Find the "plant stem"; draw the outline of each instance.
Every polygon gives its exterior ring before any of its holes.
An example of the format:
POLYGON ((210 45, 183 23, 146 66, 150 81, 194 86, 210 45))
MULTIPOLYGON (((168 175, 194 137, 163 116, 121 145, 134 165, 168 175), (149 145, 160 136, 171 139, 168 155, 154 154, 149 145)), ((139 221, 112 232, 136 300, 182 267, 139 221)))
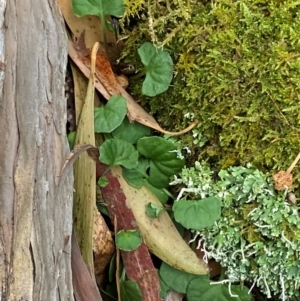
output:
POLYGON ((103 172, 100 177, 106 176, 104 175, 109 171, 110 171, 112 166, 108 166, 103 172))
POLYGON ((172 199, 175 200, 176 199, 166 188, 162 188, 162 189, 165 193, 166 194, 172 199))
POLYGON ((287 168, 287 173, 291 173, 291 172, 300 159, 300 153, 299 153, 296 158, 288 169, 287 168))
POLYGON ((104 48, 104 50, 107 56, 108 56, 107 42, 106 33, 106 22, 105 17, 102 13, 99 17, 100 17, 101 24, 102 40, 104 48))
POLYGON ((225 269, 224 266, 221 270, 221 275, 220 273, 219 281, 220 281, 224 280, 225 276, 225 269))
POLYGON ((141 70, 140 72, 133 76, 131 76, 131 79, 136 80, 134 79, 139 79, 140 78, 146 74, 146 71, 145 70, 141 70))

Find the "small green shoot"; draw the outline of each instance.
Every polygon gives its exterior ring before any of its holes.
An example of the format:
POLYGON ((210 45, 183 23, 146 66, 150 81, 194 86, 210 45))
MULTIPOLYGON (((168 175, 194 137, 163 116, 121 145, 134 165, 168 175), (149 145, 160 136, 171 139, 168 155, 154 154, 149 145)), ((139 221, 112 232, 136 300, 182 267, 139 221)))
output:
POLYGON ((99 212, 104 215, 109 216, 109 211, 108 213, 107 206, 105 204, 100 201, 97 200, 96 205, 99 212))
POLYGON ((219 198, 213 197, 209 197, 201 200, 188 201, 184 200, 180 200, 174 203, 173 208, 175 220, 188 229, 199 230, 199 231, 210 226, 214 225, 215 221, 221 217, 221 203, 219 198))
POLYGON ((139 287, 136 282, 129 280, 125 281, 121 281, 120 284, 120 290, 121 300, 124 301, 141 301, 142 299, 142 294, 139 287))
POLYGON ((148 203, 146 207, 146 213, 149 217, 154 218, 158 218, 160 214, 164 209, 163 206, 160 206, 153 203, 148 203))
POLYGON ((106 105, 94 109, 94 113, 95 131, 97 133, 109 133, 116 129, 122 122, 125 117, 127 112, 127 108, 126 101, 122 96, 118 95, 113 95, 108 101, 106 105))
POLYGON ((114 253, 112 257, 109 265, 108 276, 108 280, 109 282, 113 282, 115 278, 116 268, 116 253, 114 253))
POLYGON ((143 83, 142 89, 142 93, 148 96, 153 97, 166 91, 171 83, 173 76, 173 62, 168 52, 157 49, 155 46, 148 42, 146 42, 138 49, 138 53, 144 66, 144 70, 136 76, 141 76, 145 74, 146 77, 143 83))
POLYGON ((126 231, 124 230, 120 230, 116 235, 116 239, 115 237, 117 247, 120 249, 124 251, 133 251, 138 248, 141 244, 142 242, 142 238, 140 232, 137 230, 130 230, 126 231))
POLYGON ((138 160, 138 153, 132 144, 131 144, 126 141, 118 139, 109 139, 104 141, 104 143, 100 146, 99 150, 100 154, 99 161, 110 166, 114 166, 121 165, 129 169, 137 166, 138 160))
POLYGON ((75 143, 76 135, 76 131, 72 132, 70 132, 67 137, 70 149, 71 150, 73 150, 75 143))
POLYGON ((98 180, 97 184, 102 188, 106 187, 108 184, 108 180, 105 176, 101 176, 98 180))

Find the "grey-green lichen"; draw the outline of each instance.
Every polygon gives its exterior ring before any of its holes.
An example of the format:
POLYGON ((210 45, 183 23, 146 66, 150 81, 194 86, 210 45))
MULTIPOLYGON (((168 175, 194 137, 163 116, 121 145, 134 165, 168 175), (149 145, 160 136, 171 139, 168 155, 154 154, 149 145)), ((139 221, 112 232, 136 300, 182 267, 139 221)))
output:
POLYGON ((196 129, 206 143, 199 145, 194 143, 193 132, 181 137, 182 144, 190 146, 193 154, 193 159, 204 158, 219 168, 250 162, 255 166, 265 170, 273 170, 286 169, 300 150, 300 2, 292 0, 249 0, 239 1, 225 0, 199 1, 185 0, 169 1, 165 0, 145 1, 136 1, 126 0, 127 14, 124 19, 124 25, 132 14, 135 20, 123 55, 139 69, 140 63, 136 50, 144 41, 151 41, 158 47, 162 47, 170 53, 175 63, 174 79, 168 91, 152 99, 141 95, 141 80, 131 81, 131 90, 137 100, 154 115, 162 126, 171 130, 178 130, 188 125, 190 120, 184 116, 192 113, 199 123, 196 129))
POLYGON ((232 167, 220 171, 217 176, 205 162, 196 162, 194 167, 186 168, 176 177, 172 184, 180 184, 183 188, 180 194, 180 198, 200 200, 212 196, 218 197, 222 203, 221 218, 211 227, 198 232, 207 256, 216 259, 226 270, 226 280, 232 283, 247 281, 257 286, 269 297, 278 297, 282 300, 296 301, 300 299, 300 220, 297 205, 290 205, 285 199, 285 193, 275 191, 272 178, 249 165, 245 167, 232 167))

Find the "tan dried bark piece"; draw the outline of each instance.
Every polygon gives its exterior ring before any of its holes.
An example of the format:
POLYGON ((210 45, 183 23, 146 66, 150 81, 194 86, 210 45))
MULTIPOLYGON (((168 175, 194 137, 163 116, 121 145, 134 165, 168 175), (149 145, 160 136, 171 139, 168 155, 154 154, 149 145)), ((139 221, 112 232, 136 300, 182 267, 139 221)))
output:
POLYGON ((116 79, 119 85, 124 89, 126 89, 128 87, 129 83, 128 79, 125 75, 121 74, 122 75, 116 76, 116 79))

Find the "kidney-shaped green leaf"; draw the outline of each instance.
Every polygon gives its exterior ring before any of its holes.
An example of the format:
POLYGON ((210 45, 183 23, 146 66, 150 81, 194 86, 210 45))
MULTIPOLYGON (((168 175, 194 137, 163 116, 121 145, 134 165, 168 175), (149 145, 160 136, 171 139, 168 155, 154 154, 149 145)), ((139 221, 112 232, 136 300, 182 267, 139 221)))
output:
POLYGON ((150 128, 136 122, 131 123, 126 116, 125 118, 121 124, 121 125, 116 128, 112 133, 113 137, 125 140, 133 144, 136 144, 139 139, 143 137, 151 135, 150 134, 150 128))
POLYGON ((146 77, 143 83, 142 90, 142 94, 152 97, 164 92, 168 89, 173 77, 173 62, 168 52, 159 50, 154 47, 150 42, 146 42, 138 49, 138 53, 142 61, 145 66, 146 77))
POLYGON ((127 107, 125 98, 119 95, 113 95, 109 100, 106 105, 94 109, 94 114, 95 132, 100 133, 109 133, 116 129, 122 122, 127 112, 127 107))
POLYGON ((157 54, 157 50, 154 45, 149 42, 144 42, 138 49, 138 53, 144 66, 148 66, 150 62, 151 59, 157 54))
POLYGON ((187 288, 191 280, 196 279, 194 278, 199 278, 204 281, 208 280, 209 279, 208 275, 198 275, 192 274, 176 269, 173 267, 163 262, 161 266, 159 271, 159 275, 165 284, 169 287, 176 291, 181 293, 185 293, 187 292, 187 288))
POLYGON ((72 0, 72 7, 75 14, 79 17, 81 17, 87 15, 96 15, 100 17, 103 16, 107 15, 111 15, 116 17, 120 17, 124 14, 125 8, 123 1, 124 0, 72 0))
POLYGON ((150 166, 149 183, 154 186, 158 188, 165 188, 168 184, 170 177, 178 172, 184 167, 185 161, 177 157, 176 149, 177 149, 175 144, 170 141, 164 139, 160 137, 144 137, 138 140, 137 149, 142 155, 150 160, 150 166))
POLYGON ((115 241, 118 248, 124 251, 132 251, 136 249, 140 246, 142 242, 142 238, 140 232, 137 230, 130 230, 126 231, 124 230, 120 230, 116 235, 115 241))
POLYGON ((149 167, 149 160, 143 157, 139 157, 138 162, 138 163, 134 168, 130 169, 123 168, 122 173, 123 176, 127 182, 129 184, 134 187, 138 188, 142 187, 144 183, 146 178, 148 177, 146 172, 149 167))
POLYGON ((180 200, 174 203, 173 208, 175 220, 186 228, 196 230, 201 230, 208 227, 213 225, 215 221, 219 219, 221 215, 221 204, 219 198, 213 197, 209 197, 201 200, 192 201, 180 200))
POLYGON ((106 140, 99 148, 100 156, 99 158, 100 162, 104 163, 111 166, 121 165, 129 169, 133 168, 137 165, 138 161, 138 153, 132 144, 126 141, 119 139, 113 138, 115 139, 110 139, 106 140))
POLYGON ((240 285, 231 285, 231 291, 232 297, 230 294, 228 285, 224 284, 211 284, 210 280, 205 280, 197 278, 191 281, 188 286, 187 291, 187 297, 188 301, 210 301, 214 300, 221 301, 250 301, 252 298, 251 294, 248 294, 248 289, 244 286, 242 289, 240 285))

